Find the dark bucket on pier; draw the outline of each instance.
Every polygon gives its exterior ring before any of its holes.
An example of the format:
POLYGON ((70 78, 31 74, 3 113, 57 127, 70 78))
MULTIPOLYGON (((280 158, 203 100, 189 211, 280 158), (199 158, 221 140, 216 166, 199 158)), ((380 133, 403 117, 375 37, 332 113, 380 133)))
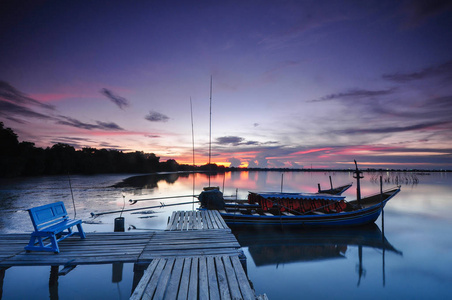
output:
POLYGON ((124 221, 125 221, 124 217, 116 217, 114 221, 114 232, 124 232, 125 230, 124 221))

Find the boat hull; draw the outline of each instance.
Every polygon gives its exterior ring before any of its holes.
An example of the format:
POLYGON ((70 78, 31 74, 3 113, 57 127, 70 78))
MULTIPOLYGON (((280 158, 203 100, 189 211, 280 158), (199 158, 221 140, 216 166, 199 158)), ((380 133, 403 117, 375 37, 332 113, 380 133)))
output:
POLYGON ((283 215, 279 216, 271 216, 261 215, 257 216, 251 215, 245 215, 237 213, 220 213, 226 223, 233 225, 279 225, 302 226, 310 227, 347 226, 355 226, 367 224, 375 222, 381 213, 381 207, 377 208, 367 209, 356 212, 345 212, 332 214, 316 215, 287 216, 283 215))

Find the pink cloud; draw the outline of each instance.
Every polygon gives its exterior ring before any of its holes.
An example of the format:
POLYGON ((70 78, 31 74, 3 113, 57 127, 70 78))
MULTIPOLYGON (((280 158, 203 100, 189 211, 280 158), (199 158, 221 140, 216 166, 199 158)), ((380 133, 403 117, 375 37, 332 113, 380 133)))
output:
POLYGON ((52 93, 50 94, 35 94, 29 95, 32 97, 30 98, 36 99, 42 102, 55 102, 64 100, 70 98, 79 97, 79 95, 64 93, 52 93))
POLYGON ((303 151, 299 151, 292 154, 293 155, 300 155, 312 153, 316 152, 325 151, 333 150, 333 148, 321 148, 315 149, 316 148, 308 150, 303 151))

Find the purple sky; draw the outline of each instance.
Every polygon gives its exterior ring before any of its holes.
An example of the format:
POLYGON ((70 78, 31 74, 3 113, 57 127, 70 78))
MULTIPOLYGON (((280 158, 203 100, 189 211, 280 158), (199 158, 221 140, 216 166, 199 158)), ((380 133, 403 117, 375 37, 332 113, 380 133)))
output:
POLYGON ((358 160, 362 167, 452 169, 452 1, 128 1, 35 1, 2 1, 0 15, 0 120, 18 134, 21 139, 45 148, 61 141, 77 148, 91 147, 155 153, 163 161, 172 157, 180 163, 192 163, 192 144, 190 96, 193 104, 196 164, 206 164, 209 138, 209 96, 211 75, 213 79, 212 118, 212 162, 235 166, 284 167, 320 167, 351 168, 354 159, 358 160))

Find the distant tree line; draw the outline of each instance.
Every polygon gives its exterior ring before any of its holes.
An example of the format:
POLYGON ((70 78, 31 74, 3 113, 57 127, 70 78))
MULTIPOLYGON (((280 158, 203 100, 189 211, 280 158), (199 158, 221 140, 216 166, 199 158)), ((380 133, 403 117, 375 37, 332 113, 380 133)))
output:
MULTIPOLYGON (((36 147, 34 143, 28 142, 18 142, 18 136, 9 128, 4 128, 4 124, 0 121, 0 177, 34 176, 41 175, 76 174, 123 173, 142 173, 165 172, 184 171, 193 170, 193 167, 189 165, 180 165, 173 159, 161 162, 159 157, 152 153, 148 154, 140 151, 126 153, 116 150, 85 148, 78 150, 67 144, 59 143, 45 149, 36 147)), ((196 168, 203 169, 204 167, 196 168)))
MULTIPOLYGON (((304 171, 323 172, 327 171, 342 172, 349 172, 353 169, 300 169, 278 168, 271 169, 265 168, 243 168, 219 166, 215 164, 208 164, 194 167, 190 165, 178 164, 175 159, 170 159, 165 162, 160 162, 160 158, 153 153, 145 153, 140 151, 124 153, 118 150, 97 149, 88 147, 77 150, 68 144, 58 143, 45 149, 37 147, 32 142, 18 142, 18 136, 9 128, 4 128, 4 124, 0 121, 0 177, 34 176, 45 175, 74 174, 128 173, 144 173, 190 171, 195 170, 201 172, 221 173, 227 171, 277 171, 281 172, 292 171, 304 171)), ((426 170, 390 170, 401 172, 421 172, 426 170)), ((386 172, 389 170, 375 169, 367 169, 368 172, 386 172)), ((434 169, 428 172, 435 172, 434 169)))

